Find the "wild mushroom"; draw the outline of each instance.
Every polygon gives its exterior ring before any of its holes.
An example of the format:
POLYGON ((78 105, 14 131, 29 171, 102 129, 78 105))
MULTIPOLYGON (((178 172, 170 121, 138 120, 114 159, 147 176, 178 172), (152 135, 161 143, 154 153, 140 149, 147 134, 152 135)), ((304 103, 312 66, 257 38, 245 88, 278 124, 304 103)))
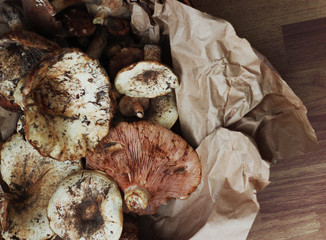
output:
POLYGON ((99 65, 97 60, 90 58, 80 50, 71 48, 67 48, 56 51, 44 58, 36 65, 30 73, 22 91, 24 103, 25 123, 25 129, 26 137, 31 144, 44 156, 48 156, 60 160, 76 160, 85 156, 87 150, 93 150, 100 140, 108 133, 115 102, 108 77, 104 69, 99 65))
POLYGON ((63 181, 59 186, 49 202, 48 209, 48 216, 52 230, 62 238, 67 239, 92 239, 119 240, 122 231, 123 221, 122 200, 119 188, 112 178, 101 172, 88 170, 84 170, 70 176, 63 181))
POLYGON ((152 98, 164 95, 172 91, 170 90, 179 86, 178 79, 174 73, 166 66, 162 64, 155 61, 140 61, 140 62, 133 64, 122 69, 117 75, 115 79, 115 86, 118 91, 122 94, 132 97, 145 97, 152 98))
POLYGON ((90 14, 94 16, 93 23, 103 25, 107 17, 111 16, 112 17, 126 18, 130 16, 130 11, 127 3, 123 0, 101 0, 101 4, 86 4, 88 10, 90 14))
POLYGON ((143 118, 144 117, 144 113, 149 107, 150 103, 150 99, 146 98, 133 98, 126 96, 124 96, 120 99, 119 104, 119 110, 122 115, 125 116, 129 117, 136 116, 139 118, 143 118))
MULTIPOLYGON (((151 98, 149 110, 144 114, 145 110, 139 110, 142 103, 136 102, 139 97, 144 95, 142 91, 139 95, 140 86, 135 86, 132 90, 134 93, 133 98, 129 97, 131 92, 127 92, 126 95, 120 101, 124 100, 123 103, 119 103, 119 109, 123 116, 131 116, 132 111, 135 105, 138 106, 135 112, 141 112, 140 116, 147 120, 152 122, 157 123, 165 127, 170 128, 174 125, 178 118, 178 114, 174 92, 170 88, 168 92, 164 89, 158 93, 156 97, 152 97, 149 93, 145 98, 139 98, 142 99, 147 99, 151 98), (128 115, 124 113, 131 113, 128 115)), ((159 62, 161 58, 161 53, 160 48, 156 45, 144 45, 144 61, 148 62, 152 61, 159 62)), ((114 69, 112 66, 118 65, 110 63, 110 69, 114 69)), ((153 85, 156 80, 153 76, 153 85)), ((116 59, 113 63, 118 62, 116 59)), ((116 81, 118 81, 117 78, 116 76, 116 81)), ((118 67, 115 68, 118 69, 118 67)))
POLYGON ((168 93, 168 94, 154 98, 151 99, 151 102, 149 108, 146 113, 145 116, 144 120, 150 121, 153 122, 170 129, 176 122, 178 118, 178 112, 174 92, 173 92, 168 93))
POLYGON ((20 107, 15 102, 13 96, 16 87, 19 80, 27 75, 30 70, 40 59, 44 55, 59 48, 59 45, 35 33, 23 30, 18 31, 12 31, 5 34, 0 38, 0 98, 2 98, 0 105, 4 108, 13 111, 19 111, 20 107))
POLYGON ((8 199, 7 216, 2 217, 2 221, 4 225, 2 238, 7 239, 48 239, 56 234, 51 230, 47 216, 47 209, 48 203, 52 195, 55 191, 59 183, 67 176, 82 169, 82 165, 80 161, 71 162, 71 161, 60 162, 52 159, 43 157, 27 142, 23 138, 20 134, 15 134, 3 144, 0 154, 1 156, 1 174, 3 179, 9 187, 8 199))
POLYGON ((99 4, 100 0, 52 0, 51 2, 48 0, 22 0, 24 12, 28 19, 32 22, 33 26, 35 26, 36 30, 49 35, 54 35, 59 32, 60 32, 62 27, 62 23, 56 18, 56 14, 67 8, 73 5, 84 3, 99 4))
POLYGON ((106 172, 115 179, 124 193, 124 200, 129 210, 140 215, 150 214, 154 214, 160 205, 164 204, 171 199, 186 199, 195 190, 201 179, 201 168, 199 159, 194 149, 183 139, 165 127, 145 121, 141 121, 132 123, 122 122, 112 129, 96 148, 94 152, 88 152, 86 156, 88 167, 106 172))
POLYGON ((67 9, 69 10, 63 12, 61 17, 60 17, 63 27, 69 34, 69 35, 77 37, 86 37, 90 36, 94 33, 96 29, 96 25, 94 24, 93 24, 91 16, 85 11, 81 9, 77 8, 73 8, 71 9, 67 9))

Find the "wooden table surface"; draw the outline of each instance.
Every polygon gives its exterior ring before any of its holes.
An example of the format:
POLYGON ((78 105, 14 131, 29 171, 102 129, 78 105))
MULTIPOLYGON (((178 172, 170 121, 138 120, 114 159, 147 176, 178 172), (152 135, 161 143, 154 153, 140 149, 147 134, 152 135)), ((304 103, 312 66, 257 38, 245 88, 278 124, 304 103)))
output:
POLYGON ((266 56, 293 90, 301 99, 307 108, 309 120, 316 132, 320 146, 319 151, 291 159, 280 160, 271 167, 270 185, 264 190, 258 193, 258 200, 260 204, 260 211, 248 236, 248 240, 281 240, 285 239, 306 240, 326 240, 326 0, 309 1, 305 0, 249 0, 245 1, 231 0, 226 1, 216 0, 192 0, 197 9, 228 21, 233 25, 238 35, 248 40, 255 48, 266 56))

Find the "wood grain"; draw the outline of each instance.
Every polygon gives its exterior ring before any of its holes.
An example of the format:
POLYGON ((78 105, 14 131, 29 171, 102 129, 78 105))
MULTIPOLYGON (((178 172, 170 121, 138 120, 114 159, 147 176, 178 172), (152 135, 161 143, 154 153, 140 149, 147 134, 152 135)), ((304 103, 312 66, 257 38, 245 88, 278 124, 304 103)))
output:
POLYGON ((271 167, 270 185, 264 190, 258 193, 258 198, 260 205, 260 210, 249 234, 248 240, 307 240, 326 240, 326 1, 322 0, 309 1, 305 0, 251 0, 243 1, 231 0, 227 1, 215 0, 193 0, 194 4, 199 10, 229 21, 234 27, 238 35, 247 39, 255 48, 266 56, 280 73, 284 79, 301 99, 307 108, 309 120, 316 132, 320 146, 319 151, 295 158, 279 160, 276 164, 271 167))

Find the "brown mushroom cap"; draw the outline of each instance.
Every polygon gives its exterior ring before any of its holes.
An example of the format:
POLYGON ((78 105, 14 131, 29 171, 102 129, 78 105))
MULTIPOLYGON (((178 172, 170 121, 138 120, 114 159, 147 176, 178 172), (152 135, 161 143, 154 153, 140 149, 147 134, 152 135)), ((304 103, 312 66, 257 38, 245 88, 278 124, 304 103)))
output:
POLYGON ((140 62, 133 64, 122 69, 117 75, 115 79, 115 86, 118 91, 122 94, 132 97, 143 97, 152 98, 164 95, 170 92, 179 85, 177 76, 166 66, 158 62, 154 61, 140 61, 140 62))
POLYGON ((62 15, 62 21, 63 27, 70 35, 78 37, 85 37, 90 36, 94 33, 96 29, 96 25, 94 24, 93 24, 91 16, 85 11, 81 9, 75 8, 65 11, 62 15))
POLYGON ((140 215, 150 214, 154 214, 159 206, 166 203, 169 199, 186 199, 195 190, 201 179, 201 168, 199 159, 197 154, 191 146, 183 139, 168 129, 159 125, 144 121, 129 123, 123 122, 114 127, 110 132, 100 143, 96 148, 94 152, 89 152, 86 156, 88 166, 94 169, 104 171, 115 179, 125 194, 125 200, 129 210, 133 211, 140 215))
POLYGON ((19 80, 27 75, 30 70, 41 58, 45 54, 59 48, 57 44, 35 33, 27 31, 22 30, 18 31, 14 31, 3 35, 0 39, 0 99, 1 97, 0 106, 12 111, 12 110, 19 111, 20 108, 14 101, 13 95, 16 87, 19 80))
POLYGON ((58 160, 76 160, 85 156, 87 150, 93 150, 100 140, 108 133, 109 129, 110 121, 113 115, 114 99, 109 79, 106 73, 96 60, 90 58, 79 49, 67 49, 59 50, 49 55, 37 64, 29 76, 22 91, 23 95, 25 115, 25 129, 26 137, 33 146, 44 156, 49 156, 58 160))
POLYGON ((54 234, 50 227, 47 217, 47 210, 48 202, 55 191, 59 183, 67 176, 82 169, 82 165, 80 161, 71 162, 71 161, 60 162, 52 159, 43 157, 27 142, 23 138, 20 134, 15 134, 3 144, 0 154, 1 156, 1 174, 3 179, 9 187, 10 193, 8 203, 8 212, 7 219, 1 219, 8 223, 7 228, 3 232, 4 239, 49 239, 54 234))
POLYGON ((50 225, 54 232, 64 239, 93 239, 118 240, 121 234, 123 222, 122 201, 120 191, 117 185, 112 178, 101 172, 88 170, 84 170, 72 175, 68 177, 61 183, 49 202, 48 209, 48 217, 50 221, 50 225))

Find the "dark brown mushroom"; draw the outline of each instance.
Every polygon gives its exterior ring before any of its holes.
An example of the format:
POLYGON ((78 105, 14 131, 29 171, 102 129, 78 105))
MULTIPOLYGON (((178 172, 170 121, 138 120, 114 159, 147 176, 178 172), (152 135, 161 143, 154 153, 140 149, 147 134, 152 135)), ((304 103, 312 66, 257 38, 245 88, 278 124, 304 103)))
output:
POLYGON ((41 57, 50 52, 60 48, 57 44, 35 33, 23 30, 13 31, 4 34, 0 39, 0 106, 11 111, 18 111, 21 109, 14 100, 13 95, 19 80, 25 77, 33 66, 41 59, 41 57))
POLYGON ((140 215, 150 214, 154 214, 160 205, 164 204, 171 199, 187 199, 201 181, 201 168, 198 156, 194 149, 183 139, 168 129, 159 125, 144 121, 139 122, 129 123, 123 122, 114 127, 96 148, 94 152, 88 152, 86 156, 87 163, 89 167, 103 171, 115 179, 124 193, 124 199, 129 210, 140 215))
POLYGON ((85 53, 80 50, 72 48, 67 48, 58 50, 44 57, 33 69, 30 73, 22 91, 23 96, 25 119, 25 133, 28 140, 42 155, 51 157, 60 160, 76 160, 85 156, 86 151, 94 149, 97 144, 108 132, 115 105, 115 101, 113 95, 109 79, 104 69, 100 66, 98 61, 88 57, 85 53))
POLYGON ((45 34, 50 35, 54 35, 60 32, 62 27, 62 23, 56 18, 56 14, 69 7, 73 5, 84 3, 99 4, 101 0, 54 0, 50 2, 49 0, 22 0, 24 12, 27 17, 32 23, 37 31, 40 31, 45 34))
POLYGON ((94 33, 96 29, 96 25, 94 24, 93 24, 91 16, 85 11, 81 9, 77 8, 73 8, 68 10, 64 12, 60 18, 62 22, 63 28, 70 34, 68 35, 79 37, 86 37, 90 36, 94 33))

